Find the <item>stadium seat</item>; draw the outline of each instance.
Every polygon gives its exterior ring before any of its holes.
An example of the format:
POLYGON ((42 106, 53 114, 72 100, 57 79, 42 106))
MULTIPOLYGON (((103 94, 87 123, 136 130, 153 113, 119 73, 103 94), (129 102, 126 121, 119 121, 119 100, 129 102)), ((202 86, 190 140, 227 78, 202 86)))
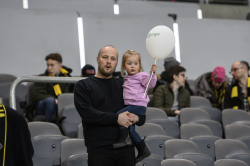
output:
POLYGON ((15 81, 17 78, 16 76, 8 74, 0 74, 0 84, 11 82, 11 83, 15 81))
POLYGON ((199 96, 190 96, 190 107, 204 107, 205 106, 212 107, 211 103, 210 102, 207 98, 199 96))
POLYGON ((77 136, 78 134, 77 138, 84 138, 83 133, 83 127, 81 122, 78 126, 78 132, 77 136))
POLYGON ((146 121, 158 119, 168 119, 168 116, 167 115, 162 109, 153 107, 147 107, 146 114, 146 121))
POLYGON ((64 107, 68 105, 74 105, 74 94, 72 93, 64 93, 58 96, 58 114, 60 118, 61 116, 61 112, 64 107))
POLYGON ((180 121, 181 125, 184 124, 186 124, 192 121, 201 120, 211 120, 211 119, 208 113, 205 111, 199 108, 183 108, 182 110, 181 108, 180 115, 180 121))
POLYGON ((197 165, 193 162, 189 160, 183 159, 166 159, 168 160, 164 160, 161 162, 161 166, 195 166, 197 165))
POLYGON ((211 119, 212 120, 216 121, 222 124, 222 111, 220 109, 208 106, 204 106, 202 107, 198 107, 206 111, 209 115, 211 119))
POLYGON ((244 162, 244 161, 233 159, 219 159, 221 160, 217 160, 214 164, 214 166, 247 166, 249 165, 244 162))
POLYGON ((151 154, 151 155, 145 158, 141 161, 139 162, 144 166, 161 166, 162 159, 159 155, 153 154, 151 154))

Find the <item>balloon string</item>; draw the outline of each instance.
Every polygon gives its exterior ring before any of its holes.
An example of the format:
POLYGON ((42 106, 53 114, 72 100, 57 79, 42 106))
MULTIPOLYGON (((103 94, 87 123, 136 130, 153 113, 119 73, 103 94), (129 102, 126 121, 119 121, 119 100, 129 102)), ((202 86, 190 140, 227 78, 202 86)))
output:
MULTIPOLYGON (((144 99, 147 92, 148 88, 148 87, 153 75, 153 71, 152 70, 150 78, 147 85, 144 93, 143 97, 144 99)), ((155 63, 153 64, 156 64, 157 59, 155 59, 155 63)))

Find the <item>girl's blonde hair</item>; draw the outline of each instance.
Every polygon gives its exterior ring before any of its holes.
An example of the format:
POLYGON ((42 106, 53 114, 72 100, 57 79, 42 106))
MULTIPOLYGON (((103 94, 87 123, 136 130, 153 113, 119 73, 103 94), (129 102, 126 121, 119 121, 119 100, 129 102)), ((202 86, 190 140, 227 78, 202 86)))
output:
POLYGON ((133 50, 127 50, 124 54, 122 60, 121 70, 121 74, 124 78, 125 64, 126 59, 134 55, 138 55, 139 63, 140 66, 139 71, 140 72, 144 71, 142 67, 141 61, 141 57, 140 54, 133 50))

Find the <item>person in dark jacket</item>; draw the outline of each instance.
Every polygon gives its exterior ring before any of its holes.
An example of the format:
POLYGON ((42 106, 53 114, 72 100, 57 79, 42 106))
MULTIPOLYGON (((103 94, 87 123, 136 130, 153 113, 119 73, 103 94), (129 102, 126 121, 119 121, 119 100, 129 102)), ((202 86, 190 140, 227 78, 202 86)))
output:
POLYGON ((87 64, 82 68, 81 73, 81 77, 88 77, 92 76, 96 74, 95 69, 92 65, 87 64))
POLYGON ((221 110, 223 110, 223 104, 225 94, 225 90, 229 83, 230 83, 230 79, 225 75, 225 71, 224 67, 220 66, 218 66, 212 71, 214 72, 209 72, 202 75, 196 79, 195 83, 195 87, 197 91, 197 95, 200 96, 206 97, 211 103, 213 107, 218 108, 221 110))
MULTIPOLYGON (((154 93, 157 88, 159 86, 167 83, 166 72, 170 67, 178 65, 179 66, 180 64, 176 59, 172 57, 169 57, 165 59, 164 64, 165 71, 162 72, 160 76, 162 78, 158 80, 155 87, 154 87, 153 91, 154 93)), ((187 81, 185 81, 185 83, 184 88, 188 90, 191 96, 192 94, 193 96, 193 92, 190 87, 187 81)))
POLYGON ((249 73, 249 65, 247 62, 243 61, 238 61, 233 63, 230 74, 232 74, 235 81, 234 83, 227 88, 225 94, 224 109, 230 108, 233 109, 241 109, 247 111, 245 112, 250 112, 250 76, 248 75, 249 73))
POLYGON ((112 76, 113 73, 118 63, 118 51, 112 46, 105 46, 100 50, 97 58, 98 68, 97 72, 95 76, 91 76, 86 79, 81 80, 76 83, 74 93, 74 102, 77 110, 82 119, 83 133, 88 154, 88 166, 135 166, 135 157, 134 146, 130 145, 117 149, 113 149, 113 145, 117 142, 119 133, 118 124, 127 128, 132 124, 141 125, 145 124, 145 115, 139 116, 126 112, 120 114, 116 114, 117 112, 125 107, 123 97, 123 81, 119 78, 112 76))
POLYGON ((168 116, 171 116, 169 118, 178 122, 178 116, 180 114, 180 110, 183 108, 190 107, 190 95, 187 89, 184 88, 185 80, 186 80, 185 73, 183 72, 187 71, 183 67, 175 65, 169 68, 166 73, 167 84, 161 85, 158 87, 154 93, 153 100, 153 106, 164 110, 168 116), (173 117, 173 116, 177 116, 177 117, 173 117))
MULTIPOLYGON (((58 100, 57 99, 60 94, 65 93, 69 93, 70 91, 70 85, 66 83, 35 83, 33 88, 32 91, 32 103, 36 104, 35 115, 35 116, 40 115, 45 115, 46 117, 46 121, 49 122, 51 121, 51 117, 57 115, 57 104, 58 100)), ((70 77, 70 72, 71 74, 72 70, 62 65, 62 58, 60 54, 56 53, 52 53, 52 54, 47 55, 45 59, 47 63, 47 69, 44 74, 39 75, 39 76, 60 77, 70 77)))
POLYGON ((0 104, 0 165, 3 166, 33 166, 32 158, 34 153, 34 151, 31 140, 31 135, 24 117, 21 114, 9 107, 5 107, 4 105, 0 104))

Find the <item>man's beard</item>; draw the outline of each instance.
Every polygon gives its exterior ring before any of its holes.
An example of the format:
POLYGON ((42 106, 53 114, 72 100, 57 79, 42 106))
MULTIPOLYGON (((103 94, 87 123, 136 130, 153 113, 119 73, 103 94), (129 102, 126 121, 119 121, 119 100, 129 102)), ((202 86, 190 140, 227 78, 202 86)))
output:
POLYGON ((108 71, 110 72, 105 71, 105 68, 100 68, 102 67, 98 66, 98 72, 99 70, 101 74, 106 77, 112 76, 113 73, 115 69, 108 71))

